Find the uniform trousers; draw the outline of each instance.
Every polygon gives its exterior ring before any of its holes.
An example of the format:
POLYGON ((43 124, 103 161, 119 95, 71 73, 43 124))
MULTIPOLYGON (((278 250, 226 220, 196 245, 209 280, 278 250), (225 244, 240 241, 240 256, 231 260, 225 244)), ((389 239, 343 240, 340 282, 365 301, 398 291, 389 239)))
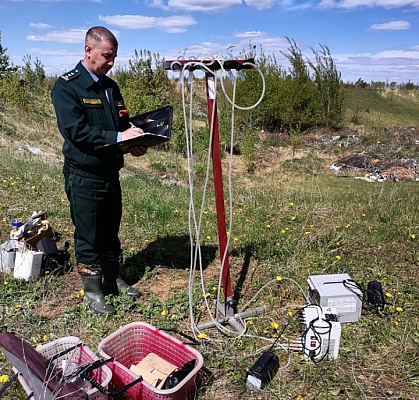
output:
MULTIPOLYGON (((121 252, 121 244, 118 236, 122 212, 122 198, 118 172, 105 177, 82 171, 66 163, 63 170, 65 181, 65 189, 70 205, 71 218, 75 227, 74 238, 76 259, 78 264, 83 264, 87 266, 97 266, 102 255, 111 252, 121 252)), ((101 268, 97 268, 100 274, 101 268)))

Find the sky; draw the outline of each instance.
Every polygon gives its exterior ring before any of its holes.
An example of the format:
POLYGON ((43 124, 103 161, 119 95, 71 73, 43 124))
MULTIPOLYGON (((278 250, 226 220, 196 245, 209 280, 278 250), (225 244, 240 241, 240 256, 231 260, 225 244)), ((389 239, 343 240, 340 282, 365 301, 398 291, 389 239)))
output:
POLYGON ((84 39, 87 29, 93 26, 105 26, 115 34, 119 42, 116 66, 126 66, 135 51, 144 49, 157 52, 167 60, 195 57, 200 58, 207 54, 219 57, 225 56, 229 50, 235 57, 250 46, 255 46, 258 55, 262 49, 266 55, 274 55, 278 63, 287 68, 287 61, 281 53, 289 47, 286 37, 293 38, 305 56, 312 58, 312 49, 319 49, 319 43, 328 47, 344 82, 354 82, 361 77, 364 81, 419 82, 419 0, 118 0, 0 0, 0 22, 1 44, 8 49, 6 53, 15 65, 22 65, 24 55, 30 55, 32 60, 39 59, 48 75, 59 75, 73 68, 84 55, 84 39))

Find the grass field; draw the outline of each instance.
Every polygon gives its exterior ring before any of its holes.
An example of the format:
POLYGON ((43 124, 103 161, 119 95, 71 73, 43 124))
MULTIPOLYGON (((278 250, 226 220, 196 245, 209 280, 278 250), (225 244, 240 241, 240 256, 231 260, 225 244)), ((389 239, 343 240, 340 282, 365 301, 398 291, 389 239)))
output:
POLYGON ((357 116, 358 124, 369 126, 373 126, 379 124, 383 126, 396 125, 410 125, 415 126, 419 124, 419 116, 418 112, 419 104, 419 96, 417 91, 401 91, 377 90, 366 88, 345 88, 347 104, 346 121, 348 123, 353 122, 354 117, 357 116))
MULTIPOLYGON (((249 307, 264 306, 269 310, 266 315, 246 320, 247 332, 251 337, 229 338, 209 329, 197 349, 203 354, 206 373, 195 399, 419 399, 419 261, 419 193, 416 182, 397 183, 391 182, 373 183, 332 174, 328 167, 346 149, 317 147, 297 151, 294 160, 290 148, 265 148, 253 174, 247 173, 242 158, 235 156, 233 162, 233 226, 229 234, 232 289, 239 308, 245 304, 270 280, 275 282, 264 289, 249 307), (301 327, 293 315, 306 303, 297 285, 285 278, 293 279, 306 291, 308 275, 347 273, 365 288, 369 281, 376 280, 382 284, 387 305, 381 310, 363 308, 361 319, 355 323, 343 324, 339 359, 315 364, 296 351, 288 352, 277 350, 282 368, 264 391, 250 392, 245 385, 246 372, 258 358, 257 351, 270 342, 260 338, 274 339, 289 322, 280 342, 287 344, 301 335, 301 327)), ((115 316, 104 318, 94 315, 82 301, 80 280, 75 270, 63 276, 48 274, 29 284, 4 274, 0 281, 0 327, 19 334, 34 346, 65 336, 73 335, 81 338, 95 351, 102 338, 129 322, 142 320, 161 328, 173 328, 191 336, 187 288, 190 264, 190 250, 188 220, 189 196, 185 159, 175 154, 151 150, 139 160, 126 156, 127 166, 121 172, 124 210, 120 234, 126 261, 126 279, 142 291, 142 297, 137 302, 121 297, 109 299, 118 311, 115 316)), ((72 240, 73 228, 65 195, 59 155, 60 140, 52 117, 41 123, 31 122, 31 115, 18 120, 12 110, 3 110, 0 119, 0 242, 7 240, 12 219, 28 217, 34 211, 45 210, 54 230, 62 236, 58 246, 72 240), (18 152, 24 142, 50 153, 42 156, 18 152)), ((204 208, 201 233, 206 296, 212 300, 216 294, 220 263, 214 195, 210 184, 204 208)), ((362 111, 369 105, 371 114, 377 112, 385 125, 419 125, 414 111, 418 101, 404 99, 400 112, 391 112, 386 108, 388 99, 370 93, 364 97, 348 92, 349 114, 357 97, 362 111)), ((204 307, 204 295, 197 280, 193 292, 193 307, 198 323, 209 319, 204 307)), ((25 395, 17 383, 3 397, 8 400, 23 399, 25 395)), ((200 172, 195 178, 195 202, 199 205, 203 189, 203 176, 200 172)), ((10 365, 0 356, 0 375, 12 375, 10 365)), ((406 147, 404 153, 414 152, 416 148, 406 147)), ((226 175, 228 157, 223 162, 226 175)))

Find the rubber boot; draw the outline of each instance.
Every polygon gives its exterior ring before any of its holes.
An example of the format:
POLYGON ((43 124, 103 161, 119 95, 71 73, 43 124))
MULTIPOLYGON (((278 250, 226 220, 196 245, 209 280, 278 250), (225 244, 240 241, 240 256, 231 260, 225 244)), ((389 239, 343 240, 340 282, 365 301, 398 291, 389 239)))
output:
POLYGON ((118 276, 116 280, 117 287, 120 294, 123 293, 133 298, 137 298, 140 297, 141 293, 139 290, 129 285, 125 282, 123 280, 121 276, 122 269, 122 265, 120 265, 119 268, 118 272, 118 276))
POLYGON ((124 293, 129 296, 134 298, 138 298, 141 294, 139 290, 131 286, 124 282, 121 276, 122 266, 122 256, 120 256, 119 261, 107 260, 102 262, 102 267, 104 279, 103 284, 103 289, 106 294, 110 294, 119 295, 124 293))
POLYGON ((116 281, 118 277, 119 271, 119 263, 116 261, 112 261, 106 260, 108 261, 102 261, 103 285, 103 291, 105 295, 111 294, 117 296, 119 295, 119 290, 116 281))
POLYGON ((90 308, 95 312, 99 314, 105 315, 106 314, 110 315, 115 314, 115 309, 110 305, 106 303, 102 289, 102 274, 96 275, 81 275, 83 286, 84 294, 85 298, 89 303, 90 308))

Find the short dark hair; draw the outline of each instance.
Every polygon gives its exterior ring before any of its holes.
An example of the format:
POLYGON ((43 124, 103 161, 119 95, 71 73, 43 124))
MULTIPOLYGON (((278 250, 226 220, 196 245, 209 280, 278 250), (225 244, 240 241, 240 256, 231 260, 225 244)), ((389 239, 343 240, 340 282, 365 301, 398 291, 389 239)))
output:
POLYGON ((113 33, 106 28, 101 26, 97 26, 89 29, 86 34, 85 43, 89 45, 93 48, 97 47, 102 41, 107 41, 114 47, 118 47, 118 42, 116 38, 113 33))

